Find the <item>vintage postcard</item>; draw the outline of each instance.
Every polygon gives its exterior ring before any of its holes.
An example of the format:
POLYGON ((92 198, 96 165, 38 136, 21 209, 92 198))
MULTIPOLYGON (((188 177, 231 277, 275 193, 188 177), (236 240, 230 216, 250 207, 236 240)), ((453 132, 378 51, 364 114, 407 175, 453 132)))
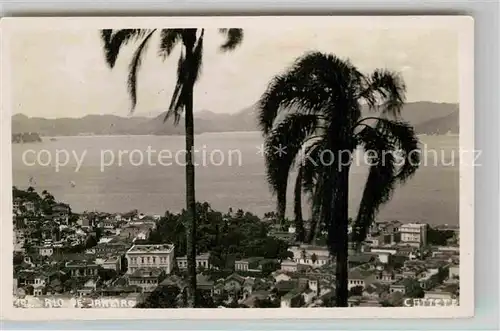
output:
POLYGON ((215 319, 394 318, 463 317, 474 316, 474 192, 473 171, 480 153, 474 150, 473 19, 465 16, 369 16, 359 17, 192 17, 10 18, 1 20, 2 212, 2 317, 11 320, 99 319, 215 319))

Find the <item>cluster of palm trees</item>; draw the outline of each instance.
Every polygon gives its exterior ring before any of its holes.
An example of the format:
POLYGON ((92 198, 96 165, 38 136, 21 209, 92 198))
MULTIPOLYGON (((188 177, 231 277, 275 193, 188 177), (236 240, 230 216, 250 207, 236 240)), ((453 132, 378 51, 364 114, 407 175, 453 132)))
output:
MULTIPOLYGON (((400 120, 400 112, 405 100, 405 84, 396 73, 378 69, 370 75, 364 75, 348 61, 342 60, 332 55, 315 52, 306 54, 284 73, 274 77, 258 102, 259 114, 258 120, 265 139, 267 179, 273 192, 277 197, 277 214, 280 219, 285 218, 287 184, 291 172, 296 169, 294 208, 297 242, 311 242, 319 231, 326 230, 328 234, 328 245, 331 255, 336 258, 336 307, 347 307, 347 285, 348 209, 349 175, 352 154, 360 145, 366 150, 375 151, 358 213, 354 223, 353 240, 358 243, 364 240, 369 226, 381 205, 389 200, 396 185, 405 182, 418 168, 418 141, 412 127, 400 120), (310 198, 313 216, 307 234, 304 226, 301 203, 303 193, 310 198), (376 115, 363 117, 363 105, 376 115), (395 154, 386 152, 398 152, 403 162, 397 162, 395 154), (283 153, 276 153, 276 148, 286 147, 283 153)), ((138 44, 129 67, 128 87, 133 109, 137 100, 137 76, 144 53, 154 34, 160 34, 158 55, 165 59, 178 44, 181 48, 177 71, 177 81, 165 119, 172 117, 177 125, 184 114, 186 153, 186 210, 189 216, 186 224, 188 268, 188 307, 197 307, 195 252, 196 225, 195 174, 192 156, 194 142, 193 91, 201 72, 205 29, 139 29, 101 30, 107 64, 113 68, 122 47, 132 41, 138 44)), ((243 29, 219 29, 225 38, 220 48, 224 51, 234 50, 243 40, 243 29)))

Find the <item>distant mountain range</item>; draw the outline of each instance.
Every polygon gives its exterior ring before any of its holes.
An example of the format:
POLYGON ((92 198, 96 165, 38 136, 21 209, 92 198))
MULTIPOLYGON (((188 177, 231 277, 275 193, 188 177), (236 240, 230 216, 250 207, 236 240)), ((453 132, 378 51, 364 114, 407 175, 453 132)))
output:
MULTIPOLYGON (((89 115, 79 118, 66 118, 50 119, 34 117, 28 117, 22 114, 12 115, 12 133, 36 132, 43 136, 107 135, 177 135, 185 133, 182 121, 176 127, 171 119, 164 123, 164 113, 154 116, 143 116, 123 117, 112 115, 89 115)), ((458 133, 459 122, 458 104, 424 102, 407 103, 402 111, 402 118, 413 125, 418 134, 435 134, 458 133)), ((195 111, 195 133, 214 132, 257 131, 256 108, 252 106, 233 114, 217 113, 207 110, 195 111)))

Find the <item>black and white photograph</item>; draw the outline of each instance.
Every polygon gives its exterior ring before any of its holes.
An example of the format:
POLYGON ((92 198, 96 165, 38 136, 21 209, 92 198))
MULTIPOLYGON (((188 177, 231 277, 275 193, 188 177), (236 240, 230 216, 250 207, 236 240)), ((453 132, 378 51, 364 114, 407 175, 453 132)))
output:
POLYGON ((2 21, 2 264, 2 279, 9 279, 10 313, 18 319, 61 318, 72 316, 146 316, 181 317, 190 308, 208 318, 330 317, 444 317, 473 315, 474 230, 473 171, 481 154, 473 146, 473 20, 465 16, 433 17, 323 17, 23 18, 2 21))

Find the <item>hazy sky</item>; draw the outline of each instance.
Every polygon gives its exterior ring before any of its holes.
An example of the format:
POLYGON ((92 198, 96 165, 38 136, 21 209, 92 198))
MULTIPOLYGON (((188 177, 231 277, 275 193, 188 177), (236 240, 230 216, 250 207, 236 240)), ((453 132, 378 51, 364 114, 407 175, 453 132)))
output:
MULTIPOLYGON (((209 110, 215 112, 236 112, 254 103, 265 89, 272 76, 284 70, 299 56, 307 51, 316 50, 333 53, 343 58, 348 58, 365 73, 379 67, 402 72, 408 88, 407 99, 413 101, 458 102, 458 39, 455 30, 436 30, 436 28, 367 30, 363 29, 308 30, 296 28, 278 28, 272 29, 246 29, 244 42, 241 47, 231 53, 220 53, 217 48, 223 39, 215 30, 206 31, 204 62, 202 76, 195 88, 195 110, 209 110)), ((111 71, 105 63, 98 31, 88 29, 66 31, 50 30, 43 31, 21 32, 12 37, 11 52, 11 70, 14 113, 23 113, 29 116, 50 117, 78 117, 90 114, 115 114, 125 116, 129 114, 130 102, 126 89, 127 69, 132 56, 133 47, 128 47, 122 52, 115 68, 111 71)), ((164 63, 156 55, 158 40, 154 39, 151 43, 139 74, 137 114, 156 112, 167 108, 176 78, 177 51, 164 63)))

